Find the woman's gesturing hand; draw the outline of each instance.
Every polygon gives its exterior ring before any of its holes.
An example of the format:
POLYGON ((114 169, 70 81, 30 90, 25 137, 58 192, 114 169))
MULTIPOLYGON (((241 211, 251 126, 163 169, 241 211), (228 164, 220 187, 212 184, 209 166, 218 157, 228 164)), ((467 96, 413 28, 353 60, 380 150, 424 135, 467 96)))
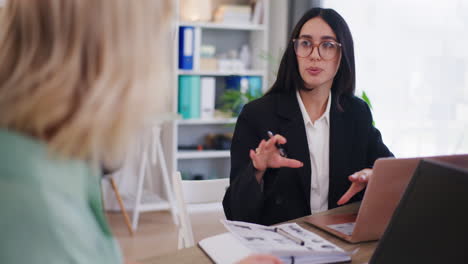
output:
POLYGON ((263 175, 267 168, 278 168, 283 167, 298 168, 303 166, 303 163, 297 160, 284 157, 281 156, 276 144, 284 144, 288 141, 282 136, 277 134, 272 137, 266 141, 263 139, 255 150, 250 150, 250 157, 256 170, 257 170, 256 175, 257 181, 261 182, 263 175))
POLYGON ((352 197, 365 188, 368 182, 370 177, 372 177, 372 173, 373 173, 372 169, 367 168, 350 175, 348 178, 352 183, 350 187, 345 194, 341 197, 337 203, 339 205, 341 205, 347 203, 352 197))

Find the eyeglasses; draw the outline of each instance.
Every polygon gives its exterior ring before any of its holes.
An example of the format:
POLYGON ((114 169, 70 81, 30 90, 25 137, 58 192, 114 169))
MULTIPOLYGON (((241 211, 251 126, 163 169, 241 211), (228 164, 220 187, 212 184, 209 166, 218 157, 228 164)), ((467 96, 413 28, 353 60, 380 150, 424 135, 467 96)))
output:
POLYGON ((318 44, 313 44, 312 40, 308 38, 298 38, 293 40, 294 44, 294 48, 296 55, 303 58, 308 57, 312 53, 314 48, 318 46, 318 53, 320 57, 324 60, 329 60, 333 59, 338 55, 341 50, 341 44, 337 42, 333 41, 324 41, 318 44))

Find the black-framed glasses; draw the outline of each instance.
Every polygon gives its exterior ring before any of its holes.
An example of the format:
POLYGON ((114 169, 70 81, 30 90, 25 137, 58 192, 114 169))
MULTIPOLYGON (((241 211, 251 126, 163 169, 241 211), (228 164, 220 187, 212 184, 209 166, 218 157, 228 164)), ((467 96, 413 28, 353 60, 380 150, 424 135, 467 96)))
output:
POLYGON ((339 54, 341 50, 341 44, 337 42, 329 40, 323 41, 318 44, 313 44, 312 40, 308 38, 298 38, 293 40, 294 44, 294 48, 296 55, 303 58, 308 57, 312 53, 314 48, 317 47, 319 56, 324 60, 331 60, 335 58, 339 54))

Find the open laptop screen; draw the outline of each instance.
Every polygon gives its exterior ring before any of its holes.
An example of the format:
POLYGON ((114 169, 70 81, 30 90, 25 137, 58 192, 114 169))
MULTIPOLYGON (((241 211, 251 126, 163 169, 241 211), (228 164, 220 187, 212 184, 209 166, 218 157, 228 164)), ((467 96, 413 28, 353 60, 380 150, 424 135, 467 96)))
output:
POLYGON ((468 170, 437 161, 422 160, 419 165, 394 214, 371 259, 370 263, 386 264, 393 263, 468 263, 468 170))

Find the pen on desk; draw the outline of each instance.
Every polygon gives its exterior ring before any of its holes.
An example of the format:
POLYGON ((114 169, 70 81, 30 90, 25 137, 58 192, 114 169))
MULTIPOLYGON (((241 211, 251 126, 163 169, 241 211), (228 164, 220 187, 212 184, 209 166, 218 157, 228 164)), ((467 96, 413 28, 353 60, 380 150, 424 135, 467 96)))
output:
POLYGON ((306 243, 303 240, 292 235, 280 228, 276 227, 275 229, 274 227, 274 231, 284 236, 298 244, 302 246, 306 243))
MULTIPOLYGON (((283 157, 287 157, 286 153, 284 149, 281 145, 282 144, 276 143, 275 145, 279 151, 280 155, 283 157)), ((270 138, 271 138, 275 135, 270 131, 267 131, 267 133, 269 137, 270 138)))

